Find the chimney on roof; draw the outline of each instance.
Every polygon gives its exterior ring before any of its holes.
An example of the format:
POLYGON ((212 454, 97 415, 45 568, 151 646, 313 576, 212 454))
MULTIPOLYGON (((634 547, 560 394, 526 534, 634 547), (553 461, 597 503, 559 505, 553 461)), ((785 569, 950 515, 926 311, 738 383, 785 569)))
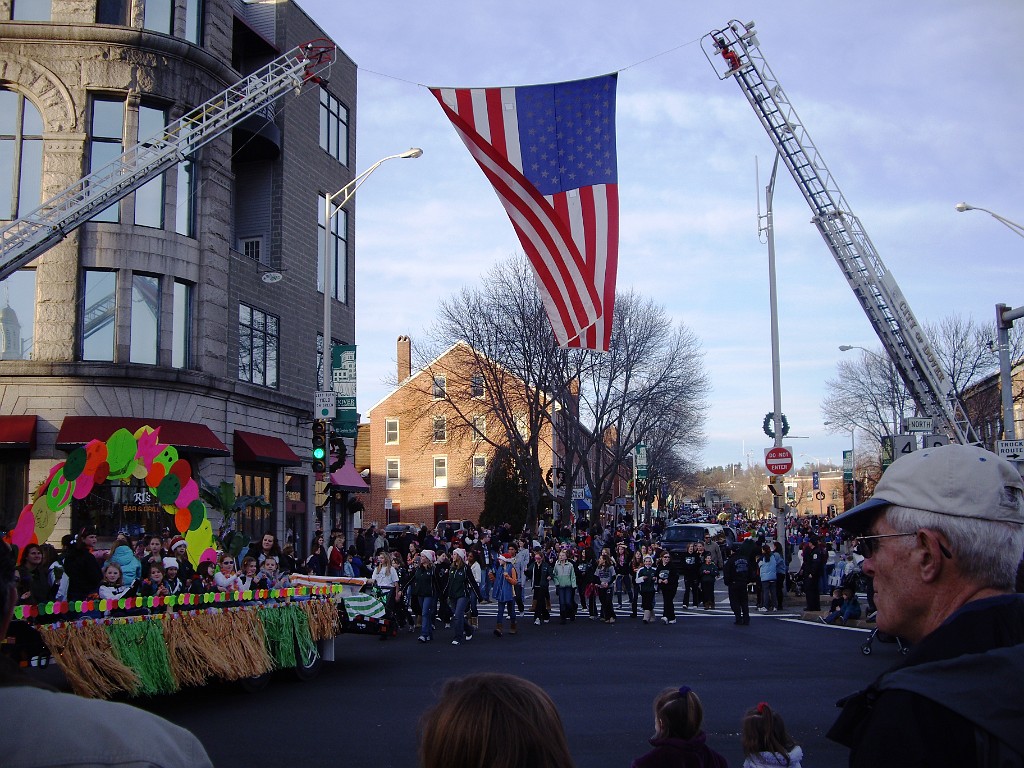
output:
POLYGON ((402 335, 397 338, 397 374, 399 383, 405 381, 411 374, 411 341, 409 336, 402 335))

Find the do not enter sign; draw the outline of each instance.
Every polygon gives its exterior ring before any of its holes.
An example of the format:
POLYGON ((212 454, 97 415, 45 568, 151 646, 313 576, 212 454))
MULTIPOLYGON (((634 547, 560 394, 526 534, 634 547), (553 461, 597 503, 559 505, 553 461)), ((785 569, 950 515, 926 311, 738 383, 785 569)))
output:
POLYGON ((783 475, 789 473, 793 468, 793 457, 791 448, 787 447, 775 447, 765 450, 765 464, 769 473, 775 475, 783 475))

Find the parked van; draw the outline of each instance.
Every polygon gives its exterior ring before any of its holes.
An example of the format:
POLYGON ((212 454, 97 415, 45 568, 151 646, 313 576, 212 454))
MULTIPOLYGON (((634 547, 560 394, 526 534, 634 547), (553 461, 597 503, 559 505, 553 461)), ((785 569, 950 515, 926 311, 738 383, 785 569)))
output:
POLYGON ((476 529, 475 524, 469 520, 441 520, 436 526, 434 532, 435 538, 439 541, 450 542, 455 536, 461 536, 467 531, 476 529))

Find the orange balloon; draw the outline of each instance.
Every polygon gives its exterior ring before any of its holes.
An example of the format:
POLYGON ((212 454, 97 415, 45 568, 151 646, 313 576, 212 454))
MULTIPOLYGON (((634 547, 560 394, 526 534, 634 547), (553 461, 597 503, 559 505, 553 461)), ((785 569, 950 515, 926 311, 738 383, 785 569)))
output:
POLYGON ((178 508, 175 514, 175 526, 179 533, 183 534, 188 530, 191 523, 192 515, 190 511, 186 508, 178 508))
POLYGON ((166 468, 161 464, 154 463, 151 468, 146 478, 146 483, 149 488, 157 488, 160 484, 166 475, 166 468))

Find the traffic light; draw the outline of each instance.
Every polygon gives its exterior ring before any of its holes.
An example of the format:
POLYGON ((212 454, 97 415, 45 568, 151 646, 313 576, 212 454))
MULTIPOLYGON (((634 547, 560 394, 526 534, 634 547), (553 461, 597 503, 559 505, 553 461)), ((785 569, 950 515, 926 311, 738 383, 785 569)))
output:
POLYGON ((778 476, 770 476, 768 485, 767 487, 773 496, 781 496, 785 493, 785 489, 782 477, 778 476))
POLYGON ((344 441, 344 438, 339 435, 332 434, 329 440, 330 446, 330 455, 334 457, 330 464, 329 470, 332 474, 343 466, 347 457, 347 446, 344 441))
POLYGON ((326 471, 327 453, 327 421, 318 420, 313 423, 312 428, 312 449, 311 453, 312 461, 312 468, 314 473, 322 473, 326 471))

